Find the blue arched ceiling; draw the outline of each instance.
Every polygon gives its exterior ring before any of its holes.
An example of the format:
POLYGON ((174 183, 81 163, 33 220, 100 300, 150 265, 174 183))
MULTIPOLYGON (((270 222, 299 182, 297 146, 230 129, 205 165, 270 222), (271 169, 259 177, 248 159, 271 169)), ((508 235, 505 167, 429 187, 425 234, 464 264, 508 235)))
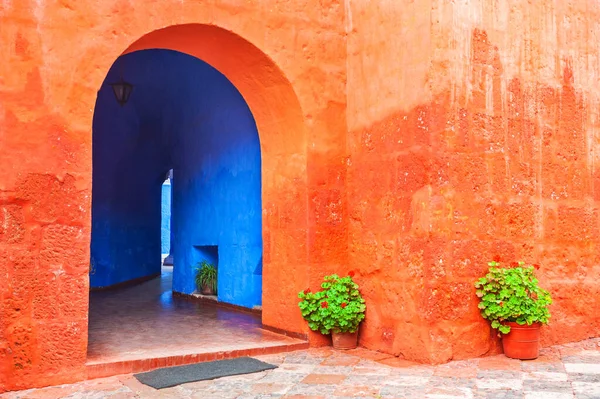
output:
POLYGON ((115 62, 98 94, 93 127, 93 179, 91 269, 91 287, 105 287, 159 273, 161 265, 161 186, 167 171, 173 168, 172 195, 173 210, 171 224, 173 240, 171 244, 175 263, 173 285, 175 291, 187 294, 194 292, 194 273, 197 261, 215 256, 218 264, 218 297, 222 301, 248 307, 260 305, 262 280, 261 165, 259 137, 252 114, 241 95, 225 76, 204 62, 188 55, 168 50, 146 50, 122 56, 115 62), (116 101, 108 83, 119 80, 121 75, 134 86, 129 102, 122 107, 116 101))

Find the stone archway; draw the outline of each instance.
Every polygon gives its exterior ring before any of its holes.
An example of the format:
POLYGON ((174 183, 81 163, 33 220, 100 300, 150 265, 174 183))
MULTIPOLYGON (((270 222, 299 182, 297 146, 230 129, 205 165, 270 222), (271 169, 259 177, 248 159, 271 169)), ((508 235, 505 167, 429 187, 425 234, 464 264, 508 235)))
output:
POLYGON ((151 32, 143 36, 128 47, 124 54, 147 49, 160 49, 173 50, 193 56, 209 64, 227 77, 239 91, 253 114, 259 132, 262 158, 263 248, 263 323, 268 326, 287 331, 300 332, 306 330, 300 314, 292 311, 296 308, 296 295, 307 283, 306 265, 308 261, 305 246, 297 244, 307 241, 307 183, 306 130, 301 108, 291 84, 274 62, 255 46, 241 37, 229 31, 212 25, 188 24, 173 26, 151 32))

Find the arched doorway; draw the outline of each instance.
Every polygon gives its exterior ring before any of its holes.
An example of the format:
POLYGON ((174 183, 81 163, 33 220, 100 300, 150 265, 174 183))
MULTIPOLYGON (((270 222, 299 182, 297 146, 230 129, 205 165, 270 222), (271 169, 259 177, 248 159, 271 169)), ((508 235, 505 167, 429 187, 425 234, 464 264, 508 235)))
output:
POLYGON ((305 327, 296 311, 296 293, 307 285, 306 218, 306 140, 302 114, 290 84, 272 62, 254 46, 232 33, 213 26, 199 25, 180 25, 153 32, 136 41, 115 63, 104 82, 118 81, 123 75, 135 86, 130 102, 122 107, 117 104, 110 88, 105 85, 99 92, 98 105, 105 104, 94 118, 94 150, 91 287, 104 287, 160 274, 160 190, 166 171, 173 168, 173 252, 174 258, 173 291, 186 294, 194 292, 194 266, 203 259, 211 258, 219 263, 219 300, 248 308, 262 307, 262 323, 285 331, 302 332, 305 327), (203 65, 195 74, 203 78, 180 80, 182 74, 164 67, 169 58, 203 65), (153 58, 163 68, 163 72, 151 71, 153 58), (136 64, 144 66, 136 77, 129 77, 136 64), (120 115, 120 126, 113 125, 120 115), (143 91, 151 85, 153 92, 143 91), (183 117, 180 111, 188 108, 183 117))
POLYGON ((186 54, 169 50, 144 50, 126 54, 116 61, 99 93, 94 120, 91 264, 95 267, 90 276, 90 288, 103 288, 160 275, 162 192, 162 182, 166 171, 174 169, 173 190, 173 252, 177 255, 174 261, 173 291, 189 295, 195 292, 194 276, 199 263, 206 261, 214 265, 218 272, 218 296, 221 301, 249 308, 261 306, 262 276, 261 161, 259 137, 253 117, 245 101, 228 79, 205 62, 186 54), (109 84, 122 78, 124 73, 135 89, 128 102, 122 106, 116 102, 109 84))

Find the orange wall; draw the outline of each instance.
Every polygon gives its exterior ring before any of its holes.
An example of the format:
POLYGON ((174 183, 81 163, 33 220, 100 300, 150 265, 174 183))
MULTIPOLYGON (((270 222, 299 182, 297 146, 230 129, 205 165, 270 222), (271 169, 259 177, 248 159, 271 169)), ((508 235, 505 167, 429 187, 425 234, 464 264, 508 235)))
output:
POLYGON ((600 98, 596 82, 600 69, 596 39, 600 30, 598 5, 588 1, 485 2, 401 1, 386 2, 352 2, 348 44, 348 190, 350 266, 357 270, 369 307, 360 342, 366 346, 421 361, 440 362, 497 352, 497 341, 479 314, 471 283, 486 271, 486 263, 498 254, 506 262, 521 260, 540 264, 540 280, 554 295, 551 325, 543 330, 543 345, 587 338, 600 332, 599 202, 600 182, 596 161, 600 155, 598 143, 598 105, 600 98))
MULTIPOLYGON (((312 270, 345 264, 347 242, 341 216, 344 194, 345 106, 345 37, 341 21, 345 9, 336 2, 267 0, 241 5, 229 1, 187 2, 168 0, 159 2, 110 0, 100 2, 75 0, 55 1, 22 0, 3 2, 0 11, 2 61, 0 65, 0 170, 5 171, 0 188, 0 391, 67 382, 85 378, 87 326, 91 174, 91 124, 96 94, 112 62, 133 43, 141 49, 148 44, 148 33, 174 25, 194 24, 186 41, 186 34, 174 33, 181 50, 198 55, 224 73, 238 88, 253 112, 260 134, 263 168, 263 295, 263 323, 276 327, 304 333, 308 330, 297 309, 297 293, 308 285, 312 270)), ((169 33, 151 36, 159 48, 164 43, 174 46, 169 33)))
MULTIPOLYGON (((316 287, 325 273, 355 270, 369 306, 361 335, 362 345, 421 361, 438 362, 497 351, 496 341, 477 312, 472 285, 492 256, 541 263, 541 280, 554 294, 552 325, 544 330, 544 345, 597 335, 600 315, 600 270, 596 247, 600 240, 596 199, 600 198, 596 168, 598 54, 591 44, 598 35, 598 6, 584 0, 523 2, 473 0, 468 2, 426 1, 300 1, 258 0, 254 2, 163 0, 48 1, 21 0, 4 2, 0 8, 0 170, 6 171, 0 181, 0 377, 0 391, 85 379, 91 176, 91 123, 96 93, 113 61, 128 48, 180 45, 218 68, 239 88, 257 120, 263 156, 264 323, 300 333, 308 331, 298 312, 296 293, 307 286, 316 287), (144 36, 159 29, 182 24, 206 24, 190 28, 193 45, 182 44, 183 35, 144 36)), ((313 344, 324 342, 312 333, 313 344)))

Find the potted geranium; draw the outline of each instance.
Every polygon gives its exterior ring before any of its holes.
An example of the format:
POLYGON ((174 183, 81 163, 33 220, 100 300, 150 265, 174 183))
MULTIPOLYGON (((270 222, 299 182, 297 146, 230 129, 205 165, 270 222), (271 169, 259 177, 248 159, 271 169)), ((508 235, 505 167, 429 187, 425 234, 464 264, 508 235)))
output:
POLYGON ((358 331, 359 325, 365 316, 366 305, 358 289, 359 287, 352 279, 352 275, 341 277, 334 275, 326 276, 321 286, 322 290, 313 293, 308 289, 299 293, 301 314, 308 322, 309 328, 314 331, 318 331, 325 335, 331 333, 334 349, 352 349, 357 347, 358 331))
POLYGON ((505 355, 512 358, 523 359, 536 359, 539 354, 539 333, 541 324, 547 324, 550 317, 548 307, 552 302, 549 292, 539 287, 533 270, 539 266, 527 265, 523 262, 514 263, 512 268, 502 268, 498 262, 494 261, 489 263, 490 268, 486 276, 481 278, 475 283, 476 293, 480 299, 479 308, 483 317, 491 322, 491 326, 499 331, 501 337, 505 355))
POLYGON ((214 265, 204 260, 198 263, 199 266, 196 270, 196 275, 195 282, 198 290, 200 291, 202 295, 215 295, 217 286, 217 270, 214 265))

